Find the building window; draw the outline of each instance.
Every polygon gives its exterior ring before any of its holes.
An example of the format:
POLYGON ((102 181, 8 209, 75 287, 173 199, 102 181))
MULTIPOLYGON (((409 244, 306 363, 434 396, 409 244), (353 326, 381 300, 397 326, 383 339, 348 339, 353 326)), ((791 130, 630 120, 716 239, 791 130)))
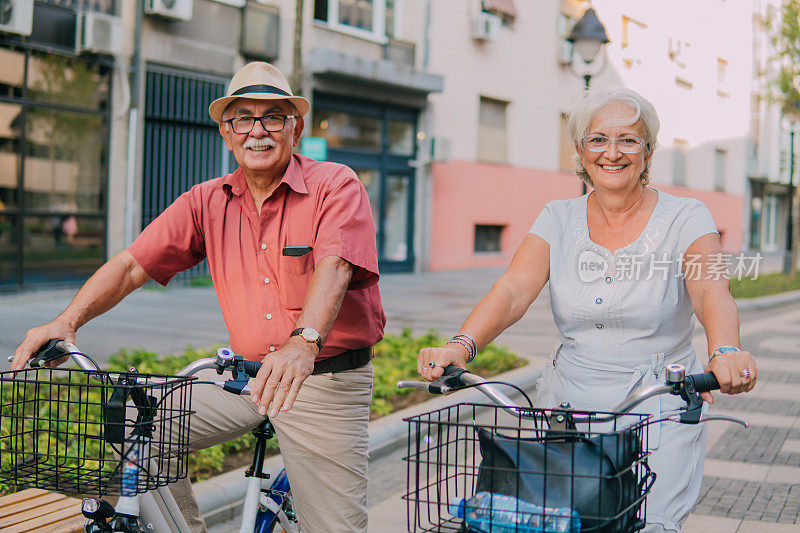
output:
POLYGON ((507 163, 507 146, 506 113, 508 102, 481 96, 480 101, 478 133, 478 142, 477 157, 479 161, 494 163, 507 163))
POLYGON ((675 139, 673 146, 673 163, 672 176, 673 184, 679 186, 685 186, 687 182, 687 178, 686 174, 687 170, 687 164, 688 142, 681 139, 675 139))
POLYGON ((512 26, 518 14, 513 0, 482 0, 482 11, 499 16, 504 26, 512 26))
POLYGON ((479 224, 475 226, 475 230, 474 253, 497 253, 501 252, 501 238, 503 230, 505 226, 501 225, 483 225, 479 224))
POLYGON ((716 148, 714 155, 714 186, 717 191, 725 191, 726 171, 726 161, 727 151, 722 149, 716 148))
POLYGON ((762 250, 769 251, 777 249, 778 206, 778 197, 772 194, 769 194, 764 196, 763 213, 763 228, 762 233, 763 237, 762 250))
POLYGON ((728 83, 727 79, 729 62, 727 60, 717 57, 717 95, 723 98, 726 98, 730 96, 728 89, 728 83))
POLYGON ((386 12, 387 4, 386 0, 315 0, 314 7, 314 20, 325 22, 331 28, 355 34, 359 36, 381 40, 385 40, 386 12))
POLYGON ((338 148, 372 150, 376 151, 381 149, 381 120, 376 117, 326 109, 314 110, 313 118, 312 135, 316 137, 323 137, 327 140, 329 148, 338 148))

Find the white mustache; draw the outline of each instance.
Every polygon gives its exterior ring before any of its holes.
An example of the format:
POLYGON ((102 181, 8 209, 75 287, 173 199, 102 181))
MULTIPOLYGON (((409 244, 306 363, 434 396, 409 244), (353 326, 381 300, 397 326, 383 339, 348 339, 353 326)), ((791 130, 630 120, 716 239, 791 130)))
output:
POLYGON ((274 148, 278 145, 274 140, 268 137, 260 138, 254 138, 250 137, 243 144, 243 148, 248 149, 253 147, 258 148, 269 147, 274 148))

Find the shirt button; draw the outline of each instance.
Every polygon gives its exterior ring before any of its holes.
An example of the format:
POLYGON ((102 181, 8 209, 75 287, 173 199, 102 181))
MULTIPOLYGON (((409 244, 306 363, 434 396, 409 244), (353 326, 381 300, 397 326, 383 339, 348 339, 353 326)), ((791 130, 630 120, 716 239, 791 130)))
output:
POLYGON ((264 250, 268 249, 267 248, 267 244, 263 243, 261 245, 261 249, 264 250))
POLYGON ((602 298, 597 298, 595 301, 595 303, 599 305, 600 304, 602 304, 603 300, 602 298))
POLYGON ((265 277, 264 280, 265 284, 269 284, 270 280, 268 277, 265 277))
POLYGON ((595 326, 597 329, 602 329, 604 328, 603 324, 599 323, 595 324, 595 326))
POLYGON ((611 280, 613 279, 609 276, 605 278, 605 281, 607 284, 611 284, 613 280, 611 280))
POLYGON ((267 314, 266 317, 266 319, 270 320, 271 318, 272 320, 272 316, 271 314, 267 314))
POLYGON ((273 346, 270 346, 269 349, 270 352, 273 352, 277 349, 273 346))

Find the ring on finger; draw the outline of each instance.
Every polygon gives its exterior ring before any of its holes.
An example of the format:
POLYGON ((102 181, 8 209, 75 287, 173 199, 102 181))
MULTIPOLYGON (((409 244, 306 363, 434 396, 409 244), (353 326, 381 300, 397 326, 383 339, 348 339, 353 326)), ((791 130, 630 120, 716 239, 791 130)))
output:
POLYGON ((429 362, 428 364, 429 368, 433 369, 437 367, 438 366, 442 366, 438 363, 434 362, 429 362))
POLYGON ((749 369, 744 369, 739 371, 739 375, 742 379, 747 380, 749 380, 751 376, 749 369))

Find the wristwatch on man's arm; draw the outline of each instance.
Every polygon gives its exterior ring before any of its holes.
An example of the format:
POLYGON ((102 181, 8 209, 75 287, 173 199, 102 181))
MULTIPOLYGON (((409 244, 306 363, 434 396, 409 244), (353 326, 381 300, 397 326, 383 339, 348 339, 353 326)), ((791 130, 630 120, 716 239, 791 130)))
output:
POLYGON ((321 352, 323 346, 323 342, 320 333, 316 329, 308 327, 301 327, 297 328, 291 332, 290 337, 299 335, 301 337, 307 342, 311 343, 315 343, 321 352))

